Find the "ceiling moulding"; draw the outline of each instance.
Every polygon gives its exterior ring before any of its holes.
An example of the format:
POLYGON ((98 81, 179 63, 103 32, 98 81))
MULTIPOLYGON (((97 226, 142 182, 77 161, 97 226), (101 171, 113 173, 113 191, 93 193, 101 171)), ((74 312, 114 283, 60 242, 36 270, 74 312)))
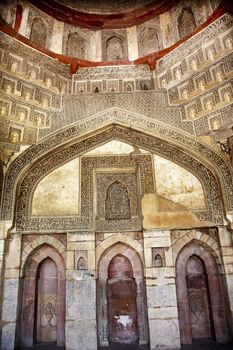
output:
MULTIPOLYGON (((50 16, 60 21, 76 26, 88 28, 93 30, 106 29, 110 29, 125 28, 133 26, 144 22, 167 11, 172 7, 180 1, 178 0, 156 0, 151 3, 145 5, 131 11, 107 14, 103 14, 99 13, 97 14, 79 11, 67 6, 53 0, 30 0, 29 2, 50 16)), ((96 9, 98 9, 98 0, 97 2, 96 9)))

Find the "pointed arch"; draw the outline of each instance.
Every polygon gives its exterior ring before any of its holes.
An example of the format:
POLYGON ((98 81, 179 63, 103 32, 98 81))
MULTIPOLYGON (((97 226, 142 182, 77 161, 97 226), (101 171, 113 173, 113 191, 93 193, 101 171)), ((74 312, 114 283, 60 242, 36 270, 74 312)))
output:
POLYGON ((180 329, 181 339, 181 344, 187 344, 192 343, 192 332, 190 318, 190 312, 186 279, 186 265, 190 256, 197 256, 203 262, 206 272, 208 281, 210 297, 210 304, 214 328, 215 337, 218 342, 223 342, 228 340, 227 329, 226 316, 222 291, 222 283, 219 268, 216 260, 211 251, 200 245, 195 242, 191 242, 186 244, 179 253, 176 262, 176 283, 177 291, 178 309, 180 329))
POLYGON ((118 181, 115 181, 108 187, 106 192, 105 207, 105 215, 107 220, 116 219, 130 219, 130 203, 129 194, 126 186, 118 181))
MULTIPOLYGON (((207 205, 209 216, 203 213, 207 220, 212 220, 219 224, 223 222, 221 198, 222 196, 227 210, 232 210, 233 206, 232 170, 229 164, 224 157, 207 145, 189 134, 181 133, 176 129, 167 126, 160 122, 152 121, 147 125, 152 131, 140 131, 134 115, 132 115, 132 125, 130 128, 123 124, 119 125, 109 120, 103 128, 89 134, 85 134, 85 139, 80 133, 79 124, 69 127, 50 136, 36 145, 31 147, 16 159, 9 167, 6 177, 3 196, 2 214, 2 218, 6 220, 12 218, 15 199, 16 187, 21 183, 21 189, 19 193, 19 203, 28 196, 31 196, 34 186, 47 174, 61 165, 92 149, 112 140, 117 140, 131 144, 155 154, 159 155, 179 165, 194 174, 200 181, 206 194, 208 201, 207 205), (24 190, 22 185, 28 182, 24 190), (50 156, 45 158, 46 153, 50 156)), ((22 219, 27 219, 30 200, 26 203, 18 206, 18 211, 24 210, 22 219)), ((114 121, 117 116, 114 109, 108 113, 114 121)), ((93 120, 100 119, 98 114, 93 120)), ((124 110, 121 115, 124 116, 124 110)), ((131 116, 127 114, 128 119, 131 116)))
POLYGON ((65 262, 66 256, 66 248, 64 244, 59 240, 56 238, 52 236, 48 235, 44 235, 39 237, 35 237, 32 241, 25 245, 23 250, 22 253, 22 268, 30 255, 34 252, 34 250, 44 245, 46 245, 50 246, 58 251, 62 256, 65 262))
POLYGON ((86 51, 86 42, 76 31, 75 33, 71 33, 68 35, 67 42, 66 54, 69 56, 76 57, 76 58, 85 59, 86 51))
POLYGON ((124 49, 123 40, 119 37, 115 35, 112 35, 106 42, 106 51, 107 61, 112 61, 123 60, 124 58, 124 49))
POLYGON ((143 246, 136 240, 124 234, 125 233, 117 232, 119 233, 114 234, 103 241, 96 247, 96 260, 98 265, 98 263, 100 258, 103 253, 110 247, 115 244, 120 243, 124 244, 128 246, 129 246, 136 251, 139 256, 143 259, 143 246))
POLYGON ((33 21, 32 22, 30 36, 30 40, 34 43, 40 46, 45 47, 46 47, 47 33, 47 28, 48 28, 47 24, 42 18, 38 17, 34 17, 33 21))
POLYGON ((55 248, 47 244, 43 244, 33 250, 27 258, 22 268, 23 274, 21 282, 22 296, 21 316, 20 323, 20 333, 19 337, 21 346, 32 346, 35 341, 35 331, 37 320, 36 312, 37 290, 37 281, 39 270, 43 263, 47 261, 51 262, 56 267, 57 275, 57 291, 55 295, 53 290, 53 296, 50 301, 51 306, 55 311, 57 319, 56 326, 56 344, 62 346, 65 342, 65 270, 65 266, 63 258, 55 248))
POLYGON ((189 34, 196 29, 196 25, 194 15, 190 7, 186 7, 188 8, 183 8, 178 18, 178 30, 180 38, 182 38, 189 34))
POLYGON ((108 239, 104 241, 106 246, 109 246, 104 251, 100 251, 99 250, 97 291, 98 323, 98 331, 99 343, 102 345, 108 345, 110 336, 109 331, 108 304, 107 291, 109 275, 109 268, 114 258, 118 257, 129 262, 131 267, 131 277, 135 280, 136 288, 136 304, 138 323, 138 328, 139 342, 148 343, 148 333, 147 316, 145 307, 146 303, 146 298, 145 285, 142 266, 142 261, 141 257, 131 245, 123 243, 123 237, 127 235, 122 234, 121 241, 114 243, 113 239, 110 244, 108 239), (105 243, 108 240, 108 244, 105 243))
POLYGON ((140 44, 140 55, 143 56, 156 51, 160 50, 159 41, 157 31, 155 28, 147 27, 142 31, 141 31, 139 40, 140 44))

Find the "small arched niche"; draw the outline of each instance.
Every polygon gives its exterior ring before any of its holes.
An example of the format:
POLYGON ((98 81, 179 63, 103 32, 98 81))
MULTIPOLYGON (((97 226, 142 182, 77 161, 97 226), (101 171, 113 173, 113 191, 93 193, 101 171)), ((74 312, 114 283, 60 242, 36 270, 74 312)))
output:
POLYGON ((124 44, 122 39, 117 36, 113 35, 106 41, 106 53, 107 61, 114 61, 123 60, 124 58, 124 44))
POLYGON ((81 38, 79 34, 75 32, 76 33, 71 33, 68 35, 67 44, 66 54, 70 56, 75 57, 82 59, 85 59, 86 47, 86 41, 82 38, 81 38))
POLYGON ((35 344, 51 344, 59 346, 63 346, 65 342, 65 266, 63 258, 57 250, 51 246, 44 244, 33 251, 28 257, 25 263, 23 271, 22 284, 21 312, 20 317, 20 327, 19 342, 21 347, 31 347, 35 344))
POLYGON ((46 42, 47 36, 46 31, 47 33, 47 24, 39 17, 35 17, 33 20, 31 28, 30 39, 32 42, 40 46, 45 47, 46 47, 46 42))
POLYGON ((129 194, 126 186, 118 181, 113 182, 108 188, 106 192, 105 209, 105 216, 107 220, 115 219, 130 219, 130 203, 129 194))
POLYGON ((156 29, 147 27, 141 32, 140 37, 140 55, 143 56, 148 54, 159 50, 160 49, 159 44, 158 35, 156 29))
POLYGON ((182 38, 189 34, 196 29, 196 25, 194 15, 190 7, 186 7, 188 8, 183 8, 183 9, 181 13, 178 18, 178 29, 180 38, 182 38))

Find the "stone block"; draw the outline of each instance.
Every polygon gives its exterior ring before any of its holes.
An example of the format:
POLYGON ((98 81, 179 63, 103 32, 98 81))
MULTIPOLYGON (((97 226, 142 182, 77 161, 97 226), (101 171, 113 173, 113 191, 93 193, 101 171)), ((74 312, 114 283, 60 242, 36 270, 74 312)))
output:
POLYGON ((96 268, 96 263, 95 254, 95 250, 91 251, 88 251, 88 269, 91 270, 95 270, 96 268))
POLYGON ((66 350, 96 350, 97 348, 97 339, 96 320, 94 319, 81 319, 71 320, 67 319, 66 322, 66 350))
POLYGON ((19 267, 18 269, 14 268, 8 268, 6 269, 5 270, 5 279, 13 279, 18 278, 19 274, 19 267))
POLYGON ((144 238, 144 246, 145 248, 150 247, 169 247, 171 246, 171 242, 170 237, 154 237, 152 238, 144 238))
POLYGON ((167 251, 165 248, 165 258, 166 266, 172 266, 174 265, 173 261, 173 257, 172 250, 170 247, 167 251))
POLYGON ((166 349, 166 350, 170 349, 174 350, 176 349, 180 349, 180 336, 178 320, 176 317, 175 319, 151 320, 149 318, 150 342, 150 346, 151 350, 166 349))
POLYGON ((74 268, 74 251, 67 251, 66 260, 66 265, 67 269, 73 270, 74 268))
POLYGON ((0 252, 3 252, 4 248, 4 240, 0 240, 0 252))
POLYGON ((68 280, 66 284, 66 317, 73 320, 82 319, 84 320, 89 319, 96 319, 96 291, 95 280, 89 277, 85 279, 75 280, 68 280))
POLYGON ((18 290, 18 279, 5 279, 4 284, 4 293, 2 317, 3 322, 15 322, 17 317, 17 310, 18 290))
POLYGON ((145 273, 146 277, 155 278, 156 278, 163 277, 161 278, 168 277, 175 277, 175 272, 174 267, 150 267, 152 268, 147 268, 145 269, 145 273))
POLYGON ((95 239, 95 237, 93 233, 89 233, 90 232, 86 233, 76 233, 68 234, 67 237, 67 242, 71 242, 86 241, 94 241, 95 239))
POLYGON ((93 241, 83 241, 79 242, 68 242, 67 245, 67 250, 94 250, 95 248, 95 242, 93 241))
POLYGON ((1 346, 1 350, 14 350, 15 348, 15 341, 16 323, 14 322, 10 323, 4 323, 3 327, 2 328, 2 333, 1 346))
POLYGON ((147 238, 152 238, 157 237, 161 238, 166 237, 170 237, 170 231, 168 230, 145 230, 143 233, 144 239, 147 238))
POLYGON ((222 249, 222 255, 225 256, 232 256, 233 254, 233 248, 231 247, 222 247, 221 251, 222 249))
POLYGON ((178 318, 178 311, 177 306, 172 306, 170 307, 164 307, 148 308, 148 318, 151 319, 156 319, 160 320, 161 319, 178 318))
POLYGON ((223 259, 224 265, 227 264, 233 264, 233 255, 229 256, 223 256, 223 259))
POLYGON ((19 235, 18 237, 14 235, 11 241, 10 242, 9 250, 7 254, 6 255, 6 268, 18 268, 20 263, 21 242, 21 236, 19 235))
POLYGON ((224 227, 223 228, 219 228, 219 237, 220 243, 222 247, 225 246, 231 246, 232 244, 232 237, 230 232, 224 227))
POLYGON ((145 266, 146 267, 152 267, 152 250, 151 248, 147 248, 144 250, 145 266))
POLYGON ((227 274, 233 274, 233 264, 228 264, 230 265, 225 265, 224 267, 226 275, 227 274))
POLYGON ((160 285, 149 287, 151 286, 147 286, 147 302, 148 308, 151 307, 166 307, 175 306, 177 305, 176 290, 174 283, 173 285, 160 285))

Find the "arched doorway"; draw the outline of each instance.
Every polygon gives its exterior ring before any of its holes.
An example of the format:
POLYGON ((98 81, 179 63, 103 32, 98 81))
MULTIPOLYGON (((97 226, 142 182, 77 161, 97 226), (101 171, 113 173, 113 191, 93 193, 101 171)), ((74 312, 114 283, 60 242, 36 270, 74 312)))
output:
POLYGON ((61 346, 65 344, 65 267, 63 259, 57 250, 48 245, 44 245, 32 253, 28 258, 24 267, 24 273, 22 287, 22 307, 20 323, 20 346, 29 347, 39 343, 61 346))
POLYGON ((145 285, 143 275, 141 259, 136 251, 126 244, 118 242, 110 247, 101 255, 98 266, 97 297, 98 340, 100 346, 108 346, 113 343, 132 344, 138 343, 141 344, 148 344, 148 327, 145 285))
POLYGON ((209 250, 204 247, 197 244, 198 243, 191 242, 184 247, 178 255, 176 263, 176 281, 180 331, 182 344, 189 344, 198 339, 207 339, 211 338, 220 342, 228 340, 228 335, 226 323, 225 311, 220 274, 216 259, 209 250))
POLYGON ((193 340, 213 338, 214 336, 212 320, 212 312, 210 299, 209 294, 209 288, 205 266, 204 262, 197 256, 193 255, 187 260, 186 266, 186 282, 190 315, 190 322, 192 337, 193 340))
POLYGON ((38 268, 36 287, 37 302, 35 304, 36 323, 35 328, 35 339, 37 343, 55 343, 57 339, 57 294, 58 290, 57 268, 55 263, 51 258, 47 258, 43 260, 38 268))
POLYGON ((116 255, 111 261, 108 268, 107 293, 108 316, 109 332, 109 339, 110 343, 133 343, 138 342, 137 311, 136 300, 136 285, 133 276, 133 272, 131 264, 128 258, 123 255, 116 255))

